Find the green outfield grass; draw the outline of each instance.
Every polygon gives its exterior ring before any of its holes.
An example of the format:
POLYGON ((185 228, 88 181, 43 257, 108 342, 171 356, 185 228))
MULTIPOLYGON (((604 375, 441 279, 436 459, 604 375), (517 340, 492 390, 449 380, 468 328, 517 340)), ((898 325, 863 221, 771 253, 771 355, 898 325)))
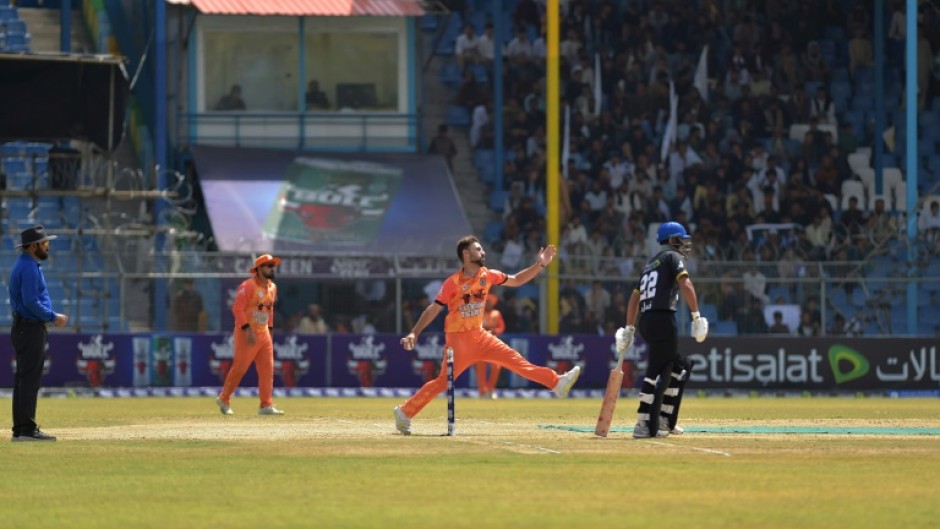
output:
MULTIPOLYGON (((689 433, 656 440, 635 440, 622 431, 602 440, 588 433, 546 427, 593 427, 600 401, 584 399, 490 400, 457 399, 457 437, 441 437, 446 430, 444 402, 439 398, 413 421, 414 436, 396 434, 390 409, 399 402, 386 399, 279 399, 288 416, 258 417, 255 399, 234 399, 235 416, 223 417, 209 398, 117 399, 41 399, 39 414, 44 431, 60 436, 56 444, 0 442, 0 527, 111 528, 291 528, 295 527, 466 528, 688 527, 692 528, 767 527, 900 528, 936 527, 940 516, 940 435, 893 435, 892 428, 940 429, 940 403, 936 399, 832 398, 687 398, 681 422, 689 428, 819 426, 884 429, 885 435, 850 435, 689 433)), ((630 427, 634 421, 635 400, 625 398, 619 403, 615 427, 630 427)))

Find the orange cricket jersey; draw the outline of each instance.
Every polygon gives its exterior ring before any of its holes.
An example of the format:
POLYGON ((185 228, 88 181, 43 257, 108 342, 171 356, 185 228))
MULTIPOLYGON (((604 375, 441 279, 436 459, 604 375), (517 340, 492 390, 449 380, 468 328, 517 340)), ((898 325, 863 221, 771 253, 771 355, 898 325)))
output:
POLYGON ((251 277, 240 284, 233 305, 232 309, 235 320, 235 328, 238 329, 247 323, 254 330, 261 330, 274 325, 274 316, 273 307, 277 297, 277 287, 273 281, 268 281, 266 287, 260 283, 256 277, 251 277))
POLYGON ((448 313, 445 319, 445 333, 463 332, 482 328, 483 315, 485 308, 485 304, 490 288, 503 284, 507 279, 507 275, 500 271, 481 267, 477 274, 471 278, 465 277, 462 270, 447 278, 443 284, 435 299, 437 303, 448 307, 448 313))

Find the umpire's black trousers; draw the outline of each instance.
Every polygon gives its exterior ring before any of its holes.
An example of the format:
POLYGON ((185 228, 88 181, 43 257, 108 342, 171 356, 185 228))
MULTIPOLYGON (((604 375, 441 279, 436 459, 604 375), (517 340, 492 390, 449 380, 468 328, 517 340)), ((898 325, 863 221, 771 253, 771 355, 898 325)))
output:
POLYGON ((15 315, 10 338, 16 355, 16 369, 14 383, 12 408, 13 420, 13 436, 29 435, 39 428, 35 420, 37 406, 37 402, 46 355, 47 333, 46 325, 39 321, 23 319, 15 315))

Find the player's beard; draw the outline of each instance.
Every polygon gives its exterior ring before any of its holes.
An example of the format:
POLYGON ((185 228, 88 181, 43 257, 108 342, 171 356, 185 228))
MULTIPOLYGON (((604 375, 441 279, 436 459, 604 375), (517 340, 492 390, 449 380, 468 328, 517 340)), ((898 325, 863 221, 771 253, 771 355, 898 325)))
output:
POLYGON ((263 268, 261 268, 261 275, 265 278, 269 280, 273 280, 275 277, 275 269, 272 267, 269 268, 267 267, 263 268))
POLYGON ((48 259, 49 255, 47 248, 46 248, 41 245, 38 245, 35 251, 36 258, 43 261, 48 259))
POLYGON ((485 256, 479 258, 475 260, 472 260, 471 263, 477 266, 481 267, 485 266, 485 256))

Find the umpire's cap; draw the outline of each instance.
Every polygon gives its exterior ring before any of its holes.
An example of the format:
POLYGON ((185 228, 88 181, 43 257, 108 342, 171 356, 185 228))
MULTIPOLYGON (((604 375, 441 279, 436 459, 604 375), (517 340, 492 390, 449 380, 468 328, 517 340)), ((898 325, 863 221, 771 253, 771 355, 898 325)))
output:
POLYGON ((31 244, 39 243, 44 241, 56 239, 57 235, 50 235, 45 232, 44 226, 40 225, 34 226, 36 227, 26 229, 21 232, 21 242, 15 246, 19 248, 27 246, 31 244))

